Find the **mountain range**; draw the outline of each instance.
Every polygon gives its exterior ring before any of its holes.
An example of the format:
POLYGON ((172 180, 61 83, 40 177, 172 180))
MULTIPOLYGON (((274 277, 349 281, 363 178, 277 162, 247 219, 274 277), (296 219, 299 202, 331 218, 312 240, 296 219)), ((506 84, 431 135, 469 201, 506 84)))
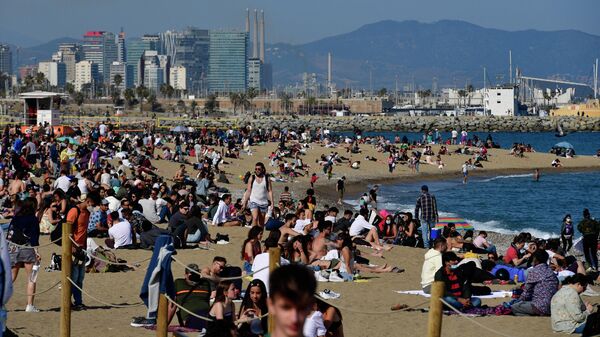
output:
MULTIPOLYGON (((483 67, 487 69, 487 85, 507 82, 509 77, 509 49, 512 53, 513 69, 519 68, 525 76, 561 79, 578 82, 591 83, 593 61, 600 55, 600 37, 575 30, 547 31, 528 30, 520 31, 510 31, 486 28, 462 21, 444 20, 432 23, 424 23, 416 21, 391 21, 387 20, 365 25, 354 31, 299 45, 280 43, 267 45, 266 58, 273 66, 273 82, 278 85, 302 83, 302 73, 316 73, 319 83, 325 83, 327 74, 327 54, 331 51, 333 60, 333 81, 338 88, 357 87, 378 89, 382 87, 394 88, 397 79, 400 88, 410 83, 427 88, 431 87, 435 77, 439 88, 446 86, 464 87, 468 83, 480 88, 483 84, 483 67)), ((29 64, 39 61, 49 59, 60 43, 78 41, 72 38, 59 38, 34 47, 21 48, 19 55, 19 64, 29 64)))

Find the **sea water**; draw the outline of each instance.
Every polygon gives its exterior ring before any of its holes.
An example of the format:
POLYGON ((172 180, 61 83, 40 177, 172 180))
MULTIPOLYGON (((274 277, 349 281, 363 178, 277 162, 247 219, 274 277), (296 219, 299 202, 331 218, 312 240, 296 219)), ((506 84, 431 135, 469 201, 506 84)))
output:
MULTIPOLYGON (((565 141, 572 144, 577 154, 586 155, 595 155, 600 148, 600 132, 580 132, 570 133, 563 137, 556 137, 554 133, 546 132, 529 133, 517 132, 468 132, 468 138, 472 138, 475 135, 484 141, 490 135, 495 143, 499 144, 502 148, 507 149, 511 147, 513 143, 522 143, 532 145, 535 150, 539 152, 547 152, 557 143, 565 141)), ((408 132, 364 132, 363 136, 384 136, 386 139, 393 140, 396 135, 401 138, 405 136, 411 141, 420 141, 424 133, 408 132)), ((451 137, 451 132, 441 132, 441 136, 445 140, 451 137)), ((344 135, 353 135, 353 132, 343 132, 344 135)))
MULTIPOLYGON (((588 207, 593 217, 600 218, 600 172, 583 172, 581 173, 562 173, 542 175, 541 180, 535 183, 531 174, 502 175, 490 177, 471 177, 466 185, 462 183, 462 176, 447 180, 419 182, 417 176, 414 183, 399 183, 380 186, 378 194, 378 208, 393 211, 408 211, 413 212, 416 200, 420 194, 420 189, 423 184, 428 185, 430 193, 436 196, 440 217, 456 217, 463 218, 474 226, 475 230, 487 230, 507 234, 515 234, 524 230, 539 238, 558 237, 563 217, 567 214, 571 214, 576 225, 582 218, 582 210, 588 207)), ((357 200, 346 200, 350 204, 357 205, 357 200)))

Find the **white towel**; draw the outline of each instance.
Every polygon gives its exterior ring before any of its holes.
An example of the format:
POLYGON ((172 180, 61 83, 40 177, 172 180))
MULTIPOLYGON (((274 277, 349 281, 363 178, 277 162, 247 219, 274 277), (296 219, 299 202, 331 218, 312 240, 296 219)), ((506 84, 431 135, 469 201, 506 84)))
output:
MULTIPOLYGON (((500 298, 511 297, 512 295, 512 291, 495 291, 491 293, 493 294, 488 295, 478 296, 473 296, 483 299, 496 298, 500 298)), ((407 291, 394 291, 397 293, 401 294, 418 295, 426 297, 431 297, 431 295, 430 294, 426 294, 421 290, 409 290, 407 291)))

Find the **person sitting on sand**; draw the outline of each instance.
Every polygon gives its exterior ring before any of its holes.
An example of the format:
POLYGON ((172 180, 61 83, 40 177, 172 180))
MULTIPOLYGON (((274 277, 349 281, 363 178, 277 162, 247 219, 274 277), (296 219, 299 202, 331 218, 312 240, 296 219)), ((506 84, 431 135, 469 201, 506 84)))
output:
POLYGON ((557 158, 552 161, 551 166, 555 168, 559 168, 563 166, 562 165, 560 159, 557 158))
POLYGON ((520 234, 513 239, 513 241, 510 246, 507 250, 504 256, 503 260, 505 264, 507 264, 518 267, 525 268, 529 259, 531 255, 529 254, 522 254, 521 251, 524 247, 526 241, 524 235, 520 234))
POLYGON ((248 232, 247 239, 243 242, 242 247, 241 257, 243 262, 243 270, 250 274, 253 261, 255 256, 262 253, 261 244, 262 235, 264 231, 262 227, 258 226, 253 226, 248 232))
POLYGON ((238 226, 242 225, 240 221, 231 217, 229 212, 230 208, 231 200, 231 194, 225 193, 219 203, 216 213, 212 219, 212 224, 215 226, 222 226, 227 227, 238 226))
MULTIPOLYGON (((253 280, 249 283, 244 296, 238 313, 238 317, 240 321, 249 320, 256 317, 260 317, 268 313, 267 300, 267 292, 266 287, 262 281, 257 279, 258 280, 253 280)), ((263 335, 268 327, 268 319, 266 316, 259 320, 258 319, 245 322, 240 325, 238 330, 241 336, 246 337, 263 335)))
MULTIPOLYGON (((389 266, 385 264, 382 266, 373 266, 357 262, 358 258, 358 252, 350 236, 344 232, 335 237, 334 243, 337 248, 339 253, 340 262, 339 275, 346 281, 351 281, 355 272, 357 271, 361 272, 378 273, 400 273, 405 270, 398 267, 389 266)), ((361 258, 363 260, 368 264, 368 260, 361 258)))
MULTIPOLYGON (((211 286, 209 281, 201 277, 198 265, 194 264, 189 264, 185 270, 184 278, 174 280, 175 286, 175 294, 176 292, 175 302, 189 311, 197 315, 206 316, 210 307, 211 286)), ((180 325, 189 328, 201 330, 205 325, 205 321, 198 319, 184 310, 178 310, 174 304, 169 303, 169 315, 168 321, 170 322, 176 314, 180 325)))
POLYGON ((478 235, 473 241, 473 245, 478 248, 486 250, 488 252, 492 253, 496 253, 496 248, 493 244, 489 243, 486 239, 488 235, 486 231, 480 231, 478 235))
POLYGON ((433 243, 433 248, 429 249, 424 256, 424 262, 422 267, 421 278, 421 285, 424 293, 429 294, 431 293, 431 286, 434 280, 434 277, 437 271, 443 266, 442 259, 442 253, 446 252, 447 248, 446 240, 443 238, 436 238, 433 243))
POLYGON ((351 168, 354 169, 359 169, 360 167, 361 162, 359 161, 353 161, 350 165, 351 168))
POLYGON ((518 302, 512 304, 511 308, 514 315, 519 316, 546 316, 550 314, 550 304, 552 296, 557 292, 559 283, 557 277, 547 264, 548 259, 548 255, 545 250, 539 249, 533 255, 533 267, 527 272, 527 280, 518 302))
POLYGON ((598 314, 592 315, 595 307, 591 304, 583 301, 580 296, 587 288, 589 282, 584 274, 577 274, 567 278, 563 281, 563 285, 552 298, 551 303, 551 316, 552 328, 554 332, 573 334, 583 334, 585 330, 586 335, 595 335, 600 333, 596 322, 598 314), (593 326, 596 331, 590 331, 593 326))
POLYGON ((476 297, 471 297, 472 293, 470 283, 465 281, 460 269, 455 269, 459 259, 454 252, 444 252, 442 255, 442 260, 443 266, 435 273, 434 280, 437 281, 443 281, 445 285, 445 292, 443 300, 453 307, 459 310, 471 307, 477 307, 481 306, 481 300, 476 297))
POLYGON ((368 217, 368 213, 367 209, 363 208, 359 211, 359 215, 355 218, 350 227, 349 232, 350 236, 352 236, 354 240, 358 238, 368 243, 372 247, 377 250, 388 249, 379 243, 379 235, 376 227, 369 223, 365 218, 368 217))

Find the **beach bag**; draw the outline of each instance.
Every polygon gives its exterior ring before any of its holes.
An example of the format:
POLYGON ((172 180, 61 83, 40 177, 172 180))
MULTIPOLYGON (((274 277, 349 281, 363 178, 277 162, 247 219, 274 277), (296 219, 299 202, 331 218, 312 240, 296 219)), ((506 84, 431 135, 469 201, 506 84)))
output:
MULTIPOLYGON (((55 228, 50 233, 50 238, 51 242, 52 242, 59 246, 62 246, 62 226, 65 221, 66 223, 66 216, 63 218, 57 223, 55 228)), ((73 207, 77 210, 77 218, 76 216, 75 221, 74 225, 75 225, 77 221, 80 214, 80 211, 78 207, 75 206, 71 206, 67 212, 67 215, 73 207)))

